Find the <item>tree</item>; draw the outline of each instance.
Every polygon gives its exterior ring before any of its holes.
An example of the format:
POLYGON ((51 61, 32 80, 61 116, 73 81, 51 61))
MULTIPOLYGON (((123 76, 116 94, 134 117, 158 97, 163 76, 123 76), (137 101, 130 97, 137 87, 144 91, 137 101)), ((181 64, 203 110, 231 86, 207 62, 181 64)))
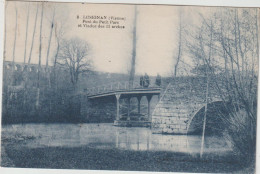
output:
MULTIPOLYGON (((65 18, 59 19, 62 17, 57 17, 57 15, 54 16, 54 13, 52 17, 56 17, 53 19, 53 25, 54 23, 53 27, 55 35, 56 41, 57 46, 56 51, 53 62, 53 65, 54 69, 55 69, 57 62, 58 57, 60 49, 60 47, 63 37, 65 33, 65 28, 66 28, 65 26, 66 22, 65 18), (57 18, 58 18, 58 20, 54 19, 57 18)), ((56 6, 54 10, 56 11, 56 6)))
POLYGON ((45 71, 47 78, 48 82, 48 86, 51 87, 51 85, 50 72, 48 71, 49 61, 49 54, 51 46, 52 35, 54 26, 55 18, 55 10, 56 10, 54 6, 51 22, 50 33, 49 38, 47 52, 46 58, 45 71))
MULTIPOLYGON (((52 25, 52 29, 51 30, 54 30, 54 35, 56 40, 56 47, 57 45, 54 55, 52 62, 53 61, 52 73, 52 77, 50 81, 50 82, 52 86, 55 90, 56 92, 57 88, 57 78, 56 67, 59 54, 60 50, 60 46, 65 32, 65 28, 67 27, 64 27, 66 22, 65 23, 65 18, 58 17, 56 14, 56 11, 59 9, 55 9, 58 7, 56 5, 54 8, 55 14, 53 13, 51 21, 52 25)), ((51 31, 51 36, 52 34, 53 31, 51 31)), ((50 41, 49 42, 50 44, 50 41)))
POLYGON ((24 47, 25 45, 24 52, 24 65, 26 62, 26 56, 27 46, 27 42, 28 28, 29 21, 30 7, 30 2, 27 7, 27 20, 26 25, 25 38, 25 42, 24 47))
POLYGON ((52 17, 51 24, 50 34, 49 37, 48 46, 46 60, 46 70, 48 67, 49 59, 49 55, 51 43, 52 35, 54 26, 55 12, 55 6, 54 8, 52 17))
POLYGON ((201 146, 200 156, 202 159, 204 148, 204 144, 205 132, 206 124, 207 112, 209 97, 209 85, 210 81, 209 70, 211 66, 212 68, 211 62, 212 57, 213 39, 213 30, 212 32, 213 26, 212 21, 210 21, 210 26, 208 30, 205 30, 205 28, 201 27, 196 38, 197 38, 197 42, 196 46, 192 46, 191 49, 192 52, 196 52, 195 56, 194 54, 193 56, 199 61, 197 62, 202 62, 202 64, 203 65, 197 66, 196 70, 199 70, 199 73, 202 73, 206 78, 205 100, 205 107, 203 121, 202 137, 201 146), (208 36, 205 39, 204 35, 208 36), (205 31, 207 31, 206 35, 205 32, 205 31))
POLYGON ((258 49, 258 28, 257 19, 258 21, 257 13, 257 9, 244 9, 240 10, 236 9, 229 9, 223 12, 225 13, 220 20, 221 28, 215 31, 222 49, 222 55, 224 59, 225 67, 225 76, 227 93, 222 95, 227 98, 228 98, 234 109, 230 112, 231 118, 226 121, 229 126, 228 132, 237 152, 245 157, 251 157, 250 162, 255 153, 256 143, 256 119, 257 87, 258 65, 258 60, 259 56, 258 49))
MULTIPOLYGON (((46 52, 49 52, 51 47, 51 38, 54 31, 54 38, 52 38, 56 40, 56 49, 54 55, 51 60, 53 64, 53 65, 51 68, 52 70, 49 75, 49 84, 53 92, 52 99, 50 102, 53 107, 51 112, 55 115, 56 115, 58 109, 59 103, 58 105, 59 92, 58 88, 59 84, 59 80, 57 80, 61 77, 57 77, 58 73, 57 72, 57 62, 60 50, 60 44, 61 46, 63 36, 65 32, 65 28, 67 28, 65 24, 66 24, 66 19, 67 19, 63 12, 64 8, 58 8, 61 6, 54 6, 53 10, 53 14, 51 16, 51 28, 49 42, 48 47, 48 51, 46 52), (62 18, 61 16, 58 16, 62 14, 62 18)), ((46 59, 46 63, 47 65, 47 61, 46 59)))
POLYGON ((62 42, 58 57, 57 63, 63 66, 69 70, 70 76, 70 80, 72 84, 74 89, 78 88, 77 87, 77 84, 79 77, 80 74, 90 72, 92 69, 92 61, 89 57, 88 59, 89 53, 89 46, 86 41, 82 40, 78 38, 71 38, 73 39, 65 40, 62 42))
POLYGON ((14 39, 13 48, 13 52, 12 67, 12 71, 14 71, 14 67, 15 57, 16 44, 17 30, 17 8, 15 4, 15 16, 16 14, 15 23, 15 30, 14 39))
POLYGON ((135 71, 136 57, 136 28, 137 12, 137 8, 135 5, 135 10, 134 14, 135 14, 134 18, 133 31, 133 47, 132 54, 131 67, 129 79, 129 87, 133 87, 134 79, 135 75, 135 71))
POLYGON ((257 9, 246 9, 226 8, 214 12, 210 15, 205 16, 201 15, 201 26, 199 26, 191 36, 194 40, 189 43, 190 52, 195 61, 198 66, 203 65, 206 69, 206 75, 218 80, 212 81, 213 85, 221 98, 224 101, 226 110, 229 112, 229 116, 223 116, 222 119, 226 124, 226 132, 229 132, 226 136, 232 143, 237 153, 246 157, 253 157, 255 152, 256 142, 256 125, 257 81, 258 67, 257 63, 259 55, 258 51, 258 38, 257 9), (224 73, 217 73, 213 67, 217 67, 224 73), (205 56, 211 51, 211 55, 210 59, 204 59, 210 56, 205 56))
POLYGON ((36 107, 38 110, 40 103, 40 80, 41 64, 42 48, 42 25, 43 21, 44 7, 44 3, 42 3, 41 15, 40 28, 40 33, 39 40, 40 38, 39 48, 39 52, 38 67, 38 71, 37 75, 38 73, 37 88, 36 103, 36 107))
POLYGON ((28 64, 30 64, 31 60, 32 53, 34 42, 35 33, 37 24, 38 12, 39 7, 38 9, 38 4, 37 2, 36 12, 35 16, 34 27, 32 39, 31 45, 30 52, 28 60, 28 64))
MULTIPOLYGON (((3 56, 5 62, 6 59, 6 32, 7 34, 6 27, 6 22, 7 24, 6 20, 7 22, 6 17, 8 15, 5 14, 5 20, 4 24, 5 22, 4 26, 5 24, 4 33, 4 51, 3 56)), ((6 13, 8 12, 6 12, 8 3, 6 0, 5 2, 5 13, 6 13)))
POLYGON ((177 75, 178 66, 181 58, 182 50, 182 18, 181 20, 182 13, 181 8, 180 6, 179 17, 179 31, 178 35, 179 34, 178 49, 178 53, 176 62, 174 68, 174 77, 178 76, 177 75))

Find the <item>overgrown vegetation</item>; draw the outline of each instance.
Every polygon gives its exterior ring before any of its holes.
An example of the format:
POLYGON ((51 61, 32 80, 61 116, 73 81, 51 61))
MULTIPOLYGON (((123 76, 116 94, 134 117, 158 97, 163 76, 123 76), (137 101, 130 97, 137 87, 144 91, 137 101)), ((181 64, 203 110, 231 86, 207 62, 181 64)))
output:
POLYGON ((210 80, 206 83, 213 83, 219 95, 225 104, 225 107, 229 114, 228 118, 226 115, 221 118, 226 125, 225 137, 232 141, 234 150, 240 157, 240 159, 245 159, 248 161, 252 161, 255 157, 256 144, 257 92, 259 47, 258 40, 258 9, 253 9, 221 8, 206 16, 201 14, 201 24, 191 33, 189 33, 190 38, 188 44, 189 51, 198 70, 202 70, 205 75, 210 78, 218 77, 220 80, 210 80))

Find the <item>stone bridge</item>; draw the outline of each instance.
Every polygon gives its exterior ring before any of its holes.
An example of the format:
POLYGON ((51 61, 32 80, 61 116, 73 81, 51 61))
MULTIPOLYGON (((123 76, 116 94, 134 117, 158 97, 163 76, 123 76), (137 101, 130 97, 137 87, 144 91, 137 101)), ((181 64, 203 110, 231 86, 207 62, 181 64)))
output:
MULTIPOLYGON (((114 119, 118 121, 120 116, 118 109, 119 99, 128 99, 128 104, 131 98, 137 98, 137 110, 139 115, 140 109, 140 101, 143 96, 148 102, 146 107, 148 108, 143 115, 146 114, 148 117, 146 121, 150 123, 154 133, 177 134, 186 134, 200 132, 202 127, 203 118, 206 101, 206 81, 205 77, 192 76, 188 77, 179 77, 174 79, 169 82, 164 82, 162 87, 155 86, 151 86, 148 88, 140 88, 140 84, 135 83, 131 90, 128 89, 129 85, 127 82, 123 82, 111 84, 107 84, 104 86, 100 86, 93 88, 88 88, 88 90, 83 93, 88 96, 88 99, 101 98, 106 98, 109 100, 114 102, 112 110, 113 110, 114 119), (153 95, 159 95, 160 99, 153 103, 153 107, 150 108, 150 102, 153 95)), ((207 122, 206 128, 211 128, 222 130, 221 124, 217 124, 222 121, 219 118, 219 114, 223 114, 223 103, 217 92, 214 81, 222 82, 220 80, 211 78, 209 89, 208 103, 207 122)), ((26 69, 33 74, 38 71, 38 65, 32 64, 27 66, 26 64, 20 63, 15 63, 15 67, 14 69, 18 74, 26 69)), ((5 72, 4 81, 6 83, 5 87, 9 86, 9 88, 5 91, 19 91, 23 89, 23 83, 15 87, 10 86, 11 80, 5 72)), ((12 62, 5 61, 3 69, 7 72, 11 71, 12 66, 12 62)), ((129 120, 129 109, 128 111, 127 120, 129 120)), ((212 129, 206 132, 215 131, 212 129)), ((41 69, 46 69, 43 65, 41 69)), ((82 112, 84 117, 84 112, 82 112)), ((51 67, 49 67, 50 71, 51 67)))
MULTIPOLYGON (((206 98, 206 87, 207 85, 205 77, 197 76, 192 76, 188 77, 179 77, 172 80, 160 88, 149 87, 145 89, 141 89, 136 84, 133 89, 128 90, 128 82, 124 83, 106 84, 108 85, 88 89, 87 94, 90 100, 101 97, 105 98, 109 97, 116 98, 116 108, 114 112, 115 124, 120 120, 119 111, 119 98, 123 98, 125 97, 129 99, 133 97, 138 97, 138 109, 140 114, 140 99, 142 96, 146 96, 148 101, 148 121, 151 125, 153 133, 174 134, 196 134, 201 132, 202 130, 203 117, 205 112, 206 98), (160 97, 154 109, 150 111, 150 100, 152 95, 159 95, 160 97)), ((207 128, 207 133, 214 133, 225 130, 224 129, 221 123, 220 115, 227 114, 224 109, 224 102, 222 102, 215 85, 215 81, 220 80, 211 78, 209 85, 207 119, 206 130, 207 128)), ((126 121, 130 122, 129 113, 128 111, 128 118, 126 121)), ((138 126, 142 124, 134 124, 138 126)))
MULTIPOLYGON (((202 130, 203 117, 205 112, 206 98, 206 77, 184 77, 182 78, 177 78, 171 81, 161 95, 161 97, 152 114, 152 127, 153 133, 174 134, 191 134, 201 132, 202 130)), ((214 130, 209 130, 206 132, 217 132, 223 130, 223 124, 221 124, 220 114, 226 114, 223 103, 221 99, 218 94, 215 84, 212 79, 209 86, 208 102, 207 119, 207 129, 216 129, 214 130)))

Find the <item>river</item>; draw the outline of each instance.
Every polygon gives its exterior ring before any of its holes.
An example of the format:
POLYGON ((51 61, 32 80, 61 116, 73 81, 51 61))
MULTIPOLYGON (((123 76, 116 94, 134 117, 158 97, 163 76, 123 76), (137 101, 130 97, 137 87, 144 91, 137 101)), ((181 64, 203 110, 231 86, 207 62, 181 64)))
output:
MULTIPOLYGON (((147 151, 162 151, 181 152, 193 154, 196 154, 200 152, 201 144, 201 136, 193 135, 171 135, 153 134, 150 128, 116 127, 111 123, 102 123, 100 124, 24 124, 6 125, 2 126, 2 133, 7 136, 13 136, 17 135, 26 136, 33 136, 37 138, 27 142, 25 145, 31 148, 45 147, 49 146, 53 147, 57 146, 66 147, 72 147, 87 146, 93 148, 99 148, 103 149, 110 148, 116 148, 124 150, 147 151)), ((205 137, 204 152, 217 153, 226 153, 232 150, 231 145, 223 138, 212 136, 205 137)))

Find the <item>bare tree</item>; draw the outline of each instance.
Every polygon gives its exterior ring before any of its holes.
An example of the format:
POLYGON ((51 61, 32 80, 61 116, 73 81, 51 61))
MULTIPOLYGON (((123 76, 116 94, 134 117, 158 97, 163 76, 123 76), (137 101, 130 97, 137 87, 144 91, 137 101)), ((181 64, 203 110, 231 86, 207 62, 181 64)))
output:
POLYGON ((201 39, 200 42, 201 50, 203 54, 203 59, 205 65, 206 63, 206 90, 205 99, 206 97, 205 106, 203 122, 202 136, 201 147, 200 155, 201 159, 204 151, 204 142, 205 134, 206 122, 207 112, 209 96, 209 85, 210 81, 209 77, 210 77, 208 72, 211 65, 211 61, 212 51, 212 40, 213 34, 212 27, 212 22, 211 20, 210 29, 210 38, 208 55, 205 55, 205 51, 201 42, 203 41, 201 39))
POLYGON ((49 55, 51 43, 53 30, 54 26, 55 14, 55 10, 56 10, 54 6, 51 22, 51 25, 49 37, 47 52, 46 59, 46 63, 45 72, 47 77, 49 88, 51 85, 50 72, 48 71, 49 59, 49 55))
POLYGON ((63 6, 62 9, 62 12, 58 13, 61 11, 57 6, 54 7, 55 12, 56 13, 51 16, 55 18, 52 18, 52 22, 53 26, 52 26, 53 28, 56 41, 57 46, 55 54, 53 61, 53 65, 54 69, 55 69, 57 62, 58 57, 60 49, 60 47, 64 34, 65 34, 65 30, 69 28, 69 26, 66 26, 66 23, 67 19, 63 12, 64 8, 63 6), (61 16, 59 16, 60 13, 63 15, 61 16))
POLYGON ((206 127, 207 113, 209 98, 210 72, 210 68, 214 67, 213 66, 211 62, 212 62, 213 54, 212 55, 213 49, 213 25, 211 20, 208 28, 204 26, 206 24, 202 23, 202 24, 199 28, 195 36, 194 37, 196 41, 196 44, 193 44, 189 45, 190 52, 194 59, 196 59, 197 65, 198 66, 194 69, 197 75, 201 75, 206 78, 205 99, 205 106, 203 118, 202 135, 201 145, 200 156, 202 158, 204 150, 204 143, 206 127))
POLYGON ((256 106, 257 100, 256 98, 257 94, 258 54, 258 38, 257 15, 254 11, 256 9, 244 10, 246 9, 240 10, 235 9, 234 11, 229 10, 225 12, 231 17, 227 20, 222 19, 221 24, 222 28, 220 34, 220 43, 222 47, 227 70, 226 77, 228 94, 226 94, 234 109, 231 113, 231 119, 227 120, 228 124, 231 125, 229 132, 231 139, 240 154, 248 155, 245 153, 255 153, 256 133, 256 106), (246 138, 246 143, 241 140, 246 138), (231 28, 234 32, 229 32, 231 28), (238 138, 233 138, 231 137, 240 137, 238 138))
POLYGON ((53 77, 51 81, 51 83, 54 87, 55 90, 57 90, 57 74, 56 69, 57 61, 59 56, 61 44, 64 33, 64 29, 63 26, 65 26, 61 23, 58 23, 56 20, 54 25, 55 31, 55 35, 57 47, 56 50, 54 57, 53 64, 52 73, 53 71, 53 77))
POLYGON ((64 33, 63 23, 58 24, 58 22, 56 21, 54 26, 55 28, 55 36, 57 45, 56 52, 54 58, 53 63, 54 69, 56 66, 58 57, 60 49, 60 47, 64 33))
MULTIPOLYGON (((55 17, 52 21, 53 28, 51 29, 54 30, 54 34, 56 41, 57 48, 56 49, 54 54, 55 54, 52 61, 53 61, 52 72, 51 70, 50 79, 50 84, 51 88, 54 92, 53 99, 54 105, 52 105, 53 109, 53 111, 56 111, 57 109, 58 103, 57 105, 58 99, 58 88, 59 82, 57 76, 57 61, 59 56, 61 44, 64 33, 64 20, 61 20, 59 17, 59 20, 56 20, 57 16, 55 16, 55 17)), ((51 100, 50 102, 52 102, 51 100)), ((56 9, 55 10, 56 12, 56 9)))
POLYGON ((51 22, 51 26, 49 38, 48 45, 47 53, 46 60, 46 70, 48 67, 49 55, 51 42, 54 25, 55 13, 55 6, 54 9, 51 22))
MULTIPOLYGON (((53 97, 53 101, 55 102, 59 99, 57 99, 58 95, 57 91, 58 91, 59 82, 60 82, 58 77, 56 76, 60 75, 57 73, 57 61, 59 56, 62 40, 65 32, 66 18, 65 19, 62 12, 62 16, 59 16, 59 8, 56 6, 54 7, 55 13, 56 14, 52 14, 51 18, 52 28, 52 34, 54 31, 54 38, 52 39, 55 39, 56 43, 55 45, 56 47, 54 54, 54 55, 51 60, 53 65, 51 68, 52 70, 49 74, 49 84, 54 93, 53 97)), ((55 109, 57 105, 55 103, 53 106, 55 111, 55 109)), ((50 44, 50 39, 49 42, 50 44)), ((50 35, 52 35, 51 33, 50 35)))
POLYGON ((78 88, 77 87, 77 84, 79 77, 80 74, 89 72, 92 68, 92 62, 90 58, 88 58, 89 54, 89 46, 86 41, 82 40, 78 38, 74 38, 69 40, 64 40, 61 45, 59 53, 57 63, 61 65, 62 65, 68 69, 70 74, 70 80, 72 84, 74 89, 78 88))

